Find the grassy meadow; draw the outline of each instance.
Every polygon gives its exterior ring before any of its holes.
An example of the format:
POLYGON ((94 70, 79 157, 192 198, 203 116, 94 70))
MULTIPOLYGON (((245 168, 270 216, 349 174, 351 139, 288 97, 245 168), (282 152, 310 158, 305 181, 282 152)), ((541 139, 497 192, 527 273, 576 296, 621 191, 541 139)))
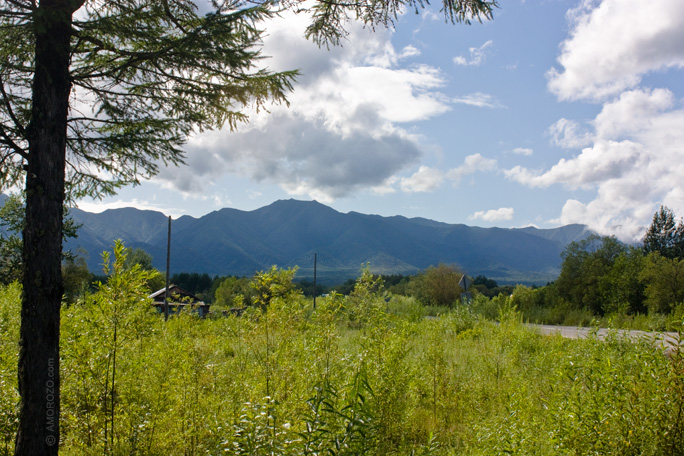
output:
MULTIPOLYGON (((113 262, 110 279, 96 293, 62 310, 61 380, 62 390, 60 452, 65 455, 570 455, 684 455, 684 356, 680 350, 667 357, 648 340, 632 342, 618 338, 575 340, 540 336, 524 325, 514 306, 502 301, 495 322, 481 317, 472 308, 458 307, 435 318, 425 318, 425 309, 411 298, 387 295, 371 274, 363 273, 350 296, 333 295, 317 299, 317 307, 294 290, 279 292, 277 279, 264 277, 260 305, 249 309, 240 317, 223 313, 203 320, 186 313, 165 320, 152 310, 146 297, 144 270, 122 268, 122 249, 113 262)), ((17 418, 16 372, 20 302, 20 286, 13 285, 0 289, 0 455, 12 454, 17 418)))

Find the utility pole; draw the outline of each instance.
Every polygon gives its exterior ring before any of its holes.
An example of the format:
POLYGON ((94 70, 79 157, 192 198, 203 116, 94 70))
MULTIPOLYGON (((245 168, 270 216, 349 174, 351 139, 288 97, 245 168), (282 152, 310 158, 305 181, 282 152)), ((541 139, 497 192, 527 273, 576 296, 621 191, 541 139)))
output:
POLYGON ((314 256, 314 268, 313 289, 313 308, 316 309, 316 294, 317 296, 316 287, 317 267, 317 253, 315 253, 314 256))
POLYGON ((169 316, 169 306, 168 302, 169 298, 170 259, 171 233, 171 215, 168 218, 168 226, 167 247, 166 270, 166 281, 164 303, 164 312, 165 320, 168 320, 169 316))

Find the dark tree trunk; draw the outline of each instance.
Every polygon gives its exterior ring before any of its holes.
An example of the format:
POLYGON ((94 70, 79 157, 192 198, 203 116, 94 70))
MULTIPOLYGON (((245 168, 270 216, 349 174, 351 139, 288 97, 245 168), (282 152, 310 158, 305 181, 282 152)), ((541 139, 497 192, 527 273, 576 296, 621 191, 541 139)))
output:
POLYGON ((62 294, 61 263, 63 202, 64 198, 66 139, 69 95, 71 87, 69 72, 71 24, 73 14, 79 2, 72 0, 42 0, 34 13, 35 53, 35 71, 33 85, 32 116, 28 131, 29 153, 26 182, 26 213, 23 256, 24 268, 18 372, 18 381, 21 397, 19 423, 15 451, 15 455, 57 455, 59 443, 60 386, 59 375, 60 363, 59 354, 60 309, 62 294))

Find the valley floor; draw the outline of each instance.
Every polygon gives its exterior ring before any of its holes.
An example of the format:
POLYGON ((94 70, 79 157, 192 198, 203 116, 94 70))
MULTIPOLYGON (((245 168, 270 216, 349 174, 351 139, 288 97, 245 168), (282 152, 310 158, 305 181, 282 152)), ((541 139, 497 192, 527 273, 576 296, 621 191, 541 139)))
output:
MULTIPOLYGON (((226 454, 235 455, 498 455, 672 455, 684 453, 684 354, 678 349, 668 357, 646 339, 633 340, 613 330, 599 337, 564 338, 557 334, 546 336, 522 323, 519 313, 502 308, 498 324, 484 320, 462 307, 428 321, 412 299, 399 297, 388 302, 370 289, 357 288, 349 297, 333 296, 319 300, 314 311, 309 300, 296 295, 271 300, 263 311, 253 307, 239 318, 231 316, 202 319, 185 313, 165 321, 140 303, 138 291, 120 284, 119 288, 104 290, 88 301, 64 308, 62 320, 62 383, 61 454, 69 455, 133 454, 150 455, 226 454)), ((19 288, 12 286, 0 290, 0 455, 11 453, 16 425, 16 351, 18 336, 19 288)))

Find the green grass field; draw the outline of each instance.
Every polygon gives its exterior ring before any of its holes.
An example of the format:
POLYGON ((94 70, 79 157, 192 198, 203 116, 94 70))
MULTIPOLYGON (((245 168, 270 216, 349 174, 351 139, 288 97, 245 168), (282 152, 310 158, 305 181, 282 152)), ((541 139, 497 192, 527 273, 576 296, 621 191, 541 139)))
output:
MULTIPOLYGON (((647 341, 631 342, 617 338, 576 340, 539 336, 522 324, 520 316, 511 306, 500 306, 497 325, 462 307, 427 320, 424 309, 410 298, 396 297, 389 302, 362 279, 349 297, 335 296, 318 299, 315 312, 310 301, 295 293, 271 299, 265 310, 250 309, 241 317, 225 316, 203 319, 184 314, 165 320, 150 309, 139 283, 124 274, 84 302, 62 309, 62 368, 61 453, 67 455, 219 455, 495 455, 499 454, 574 455, 684 455, 684 356, 677 350, 669 358, 647 341)), ((17 414, 16 376, 20 290, 16 285, 0 290, 0 455, 12 453, 17 414)))

